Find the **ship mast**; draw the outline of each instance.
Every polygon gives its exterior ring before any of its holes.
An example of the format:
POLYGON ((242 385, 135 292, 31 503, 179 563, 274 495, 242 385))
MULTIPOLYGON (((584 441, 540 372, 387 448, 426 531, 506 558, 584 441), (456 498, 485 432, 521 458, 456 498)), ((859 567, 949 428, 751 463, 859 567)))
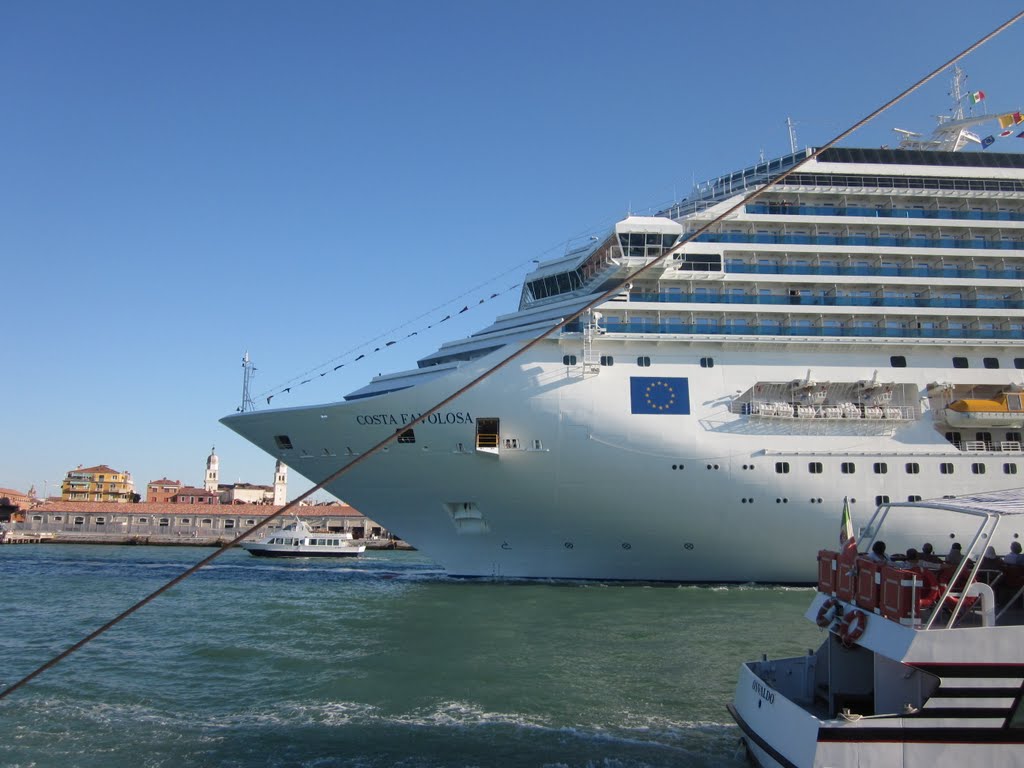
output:
POLYGON ((255 410, 255 406, 250 393, 250 384, 256 370, 249 356, 247 350, 242 358, 243 376, 242 403, 236 411, 243 413, 255 410))

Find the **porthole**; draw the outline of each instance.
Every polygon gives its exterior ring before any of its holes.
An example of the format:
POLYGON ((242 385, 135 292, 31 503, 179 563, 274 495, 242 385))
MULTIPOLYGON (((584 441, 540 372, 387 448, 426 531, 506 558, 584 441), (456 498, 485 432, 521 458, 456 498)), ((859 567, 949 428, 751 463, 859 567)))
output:
POLYGON ((905 356, 890 356, 890 366, 894 368, 903 368, 907 365, 905 356))
POLYGON ((639 356, 637 359, 637 365, 640 367, 650 367, 651 361, 649 356, 639 356))

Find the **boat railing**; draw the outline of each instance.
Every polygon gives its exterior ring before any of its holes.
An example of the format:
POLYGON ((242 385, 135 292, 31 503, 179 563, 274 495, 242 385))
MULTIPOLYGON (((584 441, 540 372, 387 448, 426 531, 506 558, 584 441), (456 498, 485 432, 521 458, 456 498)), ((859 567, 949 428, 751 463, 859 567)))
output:
POLYGON ((734 414, 745 415, 760 419, 787 420, 801 421, 806 420, 841 420, 894 421, 912 421, 916 419, 916 409, 911 406, 889 405, 878 405, 853 402, 844 402, 817 404, 783 401, 753 401, 735 401, 729 405, 729 411, 734 414))

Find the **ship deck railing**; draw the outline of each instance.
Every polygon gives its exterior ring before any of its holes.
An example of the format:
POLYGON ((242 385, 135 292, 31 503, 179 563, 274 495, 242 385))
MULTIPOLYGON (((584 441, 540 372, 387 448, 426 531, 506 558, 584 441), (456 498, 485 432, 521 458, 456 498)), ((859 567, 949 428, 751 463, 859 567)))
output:
POLYGON ((1024 221, 1024 214, 1010 211, 959 211, 940 209, 931 210, 898 208, 873 208, 853 206, 816 206, 773 203, 753 203, 747 205, 745 210, 749 214, 853 217, 914 219, 992 221, 1024 221))
POLYGON ((814 265, 804 264, 752 264, 740 263, 734 260, 726 260, 725 273, 742 274, 772 274, 818 276, 912 277, 931 278, 1024 280, 1024 268, 987 269, 976 265, 971 267, 956 265, 924 265, 918 264, 902 266, 849 266, 825 264, 814 265))
POLYGON ((749 304, 783 306, 789 305, 810 306, 891 307, 1012 309, 1024 309, 1024 300, 1000 299, 927 298, 907 297, 817 296, 808 295, 790 296, 781 295, 725 294, 720 295, 701 293, 653 292, 633 291, 629 295, 630 302, 718 304, 744 305, 749 304))
POLYGON ((882 406, 849 402, 818 404, 808 404, 779 401, 756 401, 732 402, 728 410, 732 413, 759 418, 790 420, 837 420, 911 421, 917 418, 917 410, 911 406, 886 405, 882 406))
MULTIPOLYGON (((632 322, 628 323, 613 323, 604 321, 600 328, 607 334, 656 334, 754 336, 814 337, 839 338, 913 338, 996 340, 1022 340, 1020 328, 1000 329, 933 328, 871 327, 826 327, 784 326, 767 323, 722 325, 702 324, 632 322)), ((571 325, 565 327, 567 333, 581 333, 581 325, 571 325)))
POLYGON ((694 238, 692 242, 750 244, 768 244, 836 246, 896 247, 998 250, 1024 250, 1024 241, 1012 239, 988 239, 981 237, 973 237, 962 239, 951 237, 928 238, 920 237, 902 237, 891 235, 872 237, 864 235, 816 235, 759 233, 755 234, 729 232, 731 233, 704 233, 694 238))

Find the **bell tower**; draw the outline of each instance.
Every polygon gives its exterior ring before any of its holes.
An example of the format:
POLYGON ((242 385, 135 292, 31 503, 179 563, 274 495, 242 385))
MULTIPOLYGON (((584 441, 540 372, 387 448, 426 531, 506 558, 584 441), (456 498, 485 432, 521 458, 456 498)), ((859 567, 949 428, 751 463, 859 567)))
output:
POLYGON ((274 481, 274 493, 273 504, 280 506, 287 504, 287 468, 280 459, 276 461, 274 481))
POLYGON ((219 459, 215 452, 215 447, 211 449, 211 454, 207 457, 205 480, 204 486, 205 490, 215 493, 218 491, 219 483, 219 459))

